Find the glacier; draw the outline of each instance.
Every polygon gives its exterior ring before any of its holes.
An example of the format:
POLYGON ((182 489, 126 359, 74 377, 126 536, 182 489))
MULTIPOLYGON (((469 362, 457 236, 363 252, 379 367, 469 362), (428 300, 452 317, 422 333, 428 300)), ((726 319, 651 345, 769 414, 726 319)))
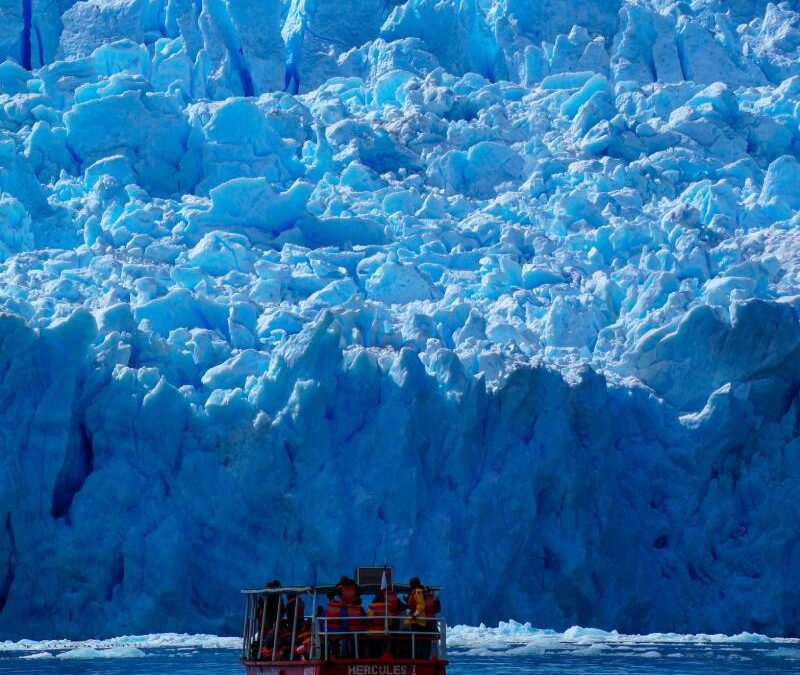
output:
POLYGON ((560 630, 576 624, 632 633, 659 632, 800 634, 800 397, 800 2, 700 0, 0 0, 0 634, 6 639, 103 636, 157 632, 235 634, 241 625, 239 589, 278 577, 287 582, 326 581, 360 564, 391 561, 397 572, 445 583, 444 611, 452 622, 495 623, 510 618, 560 630))

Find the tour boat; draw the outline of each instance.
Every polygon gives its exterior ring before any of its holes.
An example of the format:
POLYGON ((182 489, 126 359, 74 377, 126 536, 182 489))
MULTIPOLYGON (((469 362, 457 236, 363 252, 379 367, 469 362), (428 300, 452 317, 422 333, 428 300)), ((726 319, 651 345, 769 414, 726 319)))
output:
MULTIPOLYGON (((275 583, 265 588, 243 590, 246 600, 241 661, 248 675, 444 675, 446 671, 446 622, 442 617, 404 614, 392 615, 389 610, 390 600, 398 594, 408 594, 411 588, 408 584, 394 584, 389 567, 358 567, 353 580, 358 591, 357 603, 343 604, 338 594, 342 584, 319 584, 285 587, 275 583), (365 615, 360 601, 371 597, 370 615, 365 615), (303 608, 311 606, 310 615, 303 608), (382 612, 373 611, 382 606, 382 612)), ((440 588, 428 586, 424 590, 431 595, 439 592, 440 588)))

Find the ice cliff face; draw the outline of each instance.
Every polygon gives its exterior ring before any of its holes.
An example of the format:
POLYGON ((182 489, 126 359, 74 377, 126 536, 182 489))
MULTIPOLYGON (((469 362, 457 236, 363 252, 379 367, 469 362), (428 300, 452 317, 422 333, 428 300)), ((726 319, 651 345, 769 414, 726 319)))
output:
POLYGON ((520 618, 544 626, 591 625, 633 632, 654 630, 800 633, 800 397, 800 220, 800 18, 797 3, 509 0, 0 0, 0 161, 0 632, 9 637, 82 636, 165 630, 237 631, 240 625, 238 588, 277 576, 288 582, 332 578, 357 563, 391 559, 399 571, 447 583, 446 614, 460 622, 520 618))

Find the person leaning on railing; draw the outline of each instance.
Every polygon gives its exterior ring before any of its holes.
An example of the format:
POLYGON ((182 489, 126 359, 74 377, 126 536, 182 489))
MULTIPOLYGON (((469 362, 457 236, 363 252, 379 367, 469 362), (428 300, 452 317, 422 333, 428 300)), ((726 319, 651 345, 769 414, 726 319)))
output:
MULTIPOLYGON (((367 616, 369 617, 368 630, 374 632, 383 632, 385 628, 385 617, 397 617, 405 610, 405 606, 400 600, 394 590, 389 589, 376 594, 368 608, 367 616)), ((388 627, 390 631, 396 629, 396 619, 390 619, 388 627)))
POLYGON ((343 576, 337 586, 336 591, 328 595, 328 605, 326 611, 329 633, 344 633, 345 635, 337 637, 335 644, 332 640, 331 645, 335 645, 334 653, 343 658, 355 655, 354 641, 349 634, 364 630, 363 619, 366 615, 362 606, 360 593, 358 588, 353 580, 343 576))
POLYGON ((301 627, 304 620, 305 605, 302 599, 298 593, 294 592, 288 595, 285 609, 285 613, 288 626, 291 629, 293 622, 298 629, 301 627))
MULTIPOLYGON (((398 616, 406 609, 392 588, 378 593, 369 605, 367 613, 367 631, 374 633, 384 633, 385 630, 394 631, 398 630, 398 616)), ((389 639, 377 640, 373 638, 370 645, 370 656, 380 657, 383 653, 388 652, 396 656, 396 641, 389 639)))
MULTIPOLYGON (((414 632, 436 632, 437 628, 435 618, 441 608, 439 600, 434 591, 423 585, 418 577, 413 577, 409 582, 410 589, 406 599, 407 611, 407 617, 403 622, 408 629, 414 632)), ((422 639, 418 643, 415 639, 415 657, 426 659, 430 657, 431 649, 431 639, 422 639)))

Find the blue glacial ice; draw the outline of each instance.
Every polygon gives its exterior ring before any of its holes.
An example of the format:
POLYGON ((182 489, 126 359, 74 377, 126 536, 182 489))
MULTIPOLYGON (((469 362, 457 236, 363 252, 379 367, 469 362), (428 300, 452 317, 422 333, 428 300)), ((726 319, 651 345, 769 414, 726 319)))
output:
POLYGON ((186 630, 233 634, 240 626, 238 589, 277 576, 285 581, 328 580, 357 564, 392 560, 398 572, 446 582, 445 612, 454 621, 474 623, 513 618, 560 630, 576 624, 626 631, 800 634, 800 323, 800 6, 797 2, 604 0, 0 0, 0 217, 0 634, 7 638, 81 637, 186 630))

